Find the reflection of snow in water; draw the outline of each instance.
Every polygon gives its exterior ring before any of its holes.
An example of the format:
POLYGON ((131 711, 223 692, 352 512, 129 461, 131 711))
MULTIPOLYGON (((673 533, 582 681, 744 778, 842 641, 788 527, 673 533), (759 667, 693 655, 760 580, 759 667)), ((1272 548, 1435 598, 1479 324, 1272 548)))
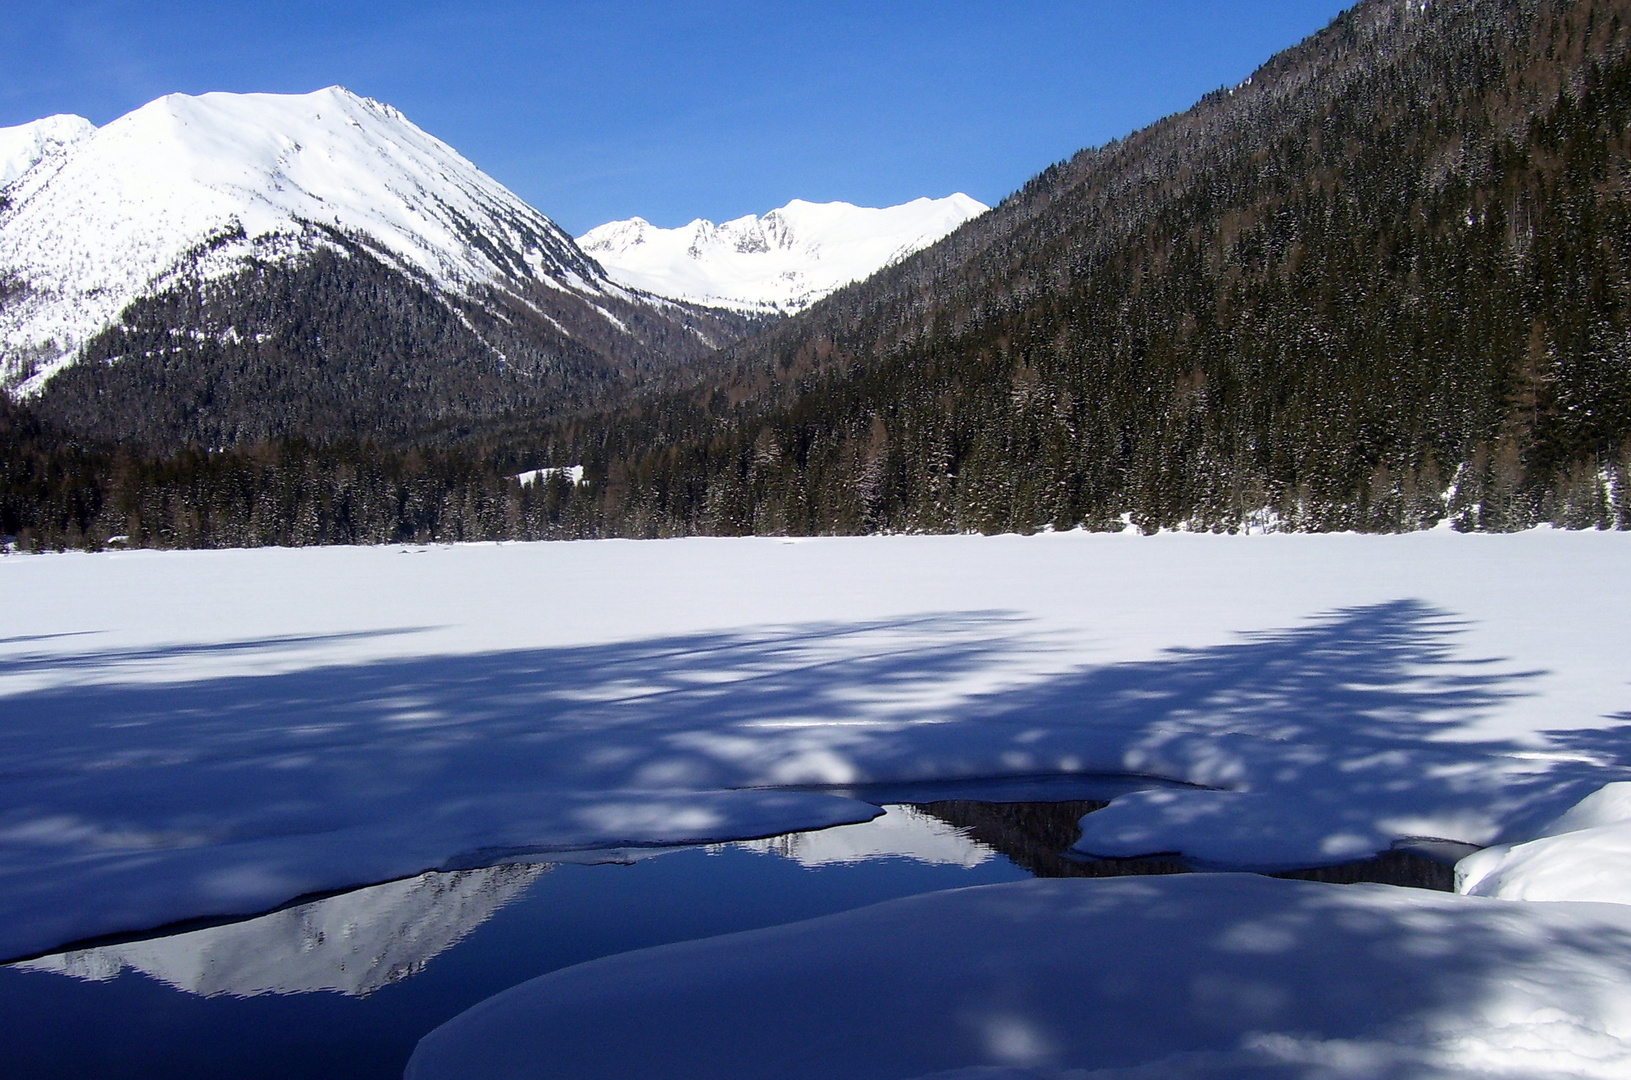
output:
POLYGON ((416 974, 433 958, 458 942, 523 892, 548 867, 537 865, 507 865, 452 873, 428 873, 296 906, 243 922, 197 930, 165 938, 68 951, 15 965, 20 968, 58 972, 86 980, 109 981, 127 968, 139 970, 174 987, 200 995, 244 997, 326 991, 361 997, 416 974))
POLYGON ((903 857, 933 865, 979 866, 997 855, 992 848, 972 838, 967 832, 908 805, 886 805, 884 815, 869 822, 738 843, 741 848, 781 855, 808 867, 841 863, 852 863, 874 858, 903 857))
MULTIPOLYGON (((549 867, 541 864, 514 864, 450 873, 428 873, 292 907, 246 921, 147 940, 67 951, 14 965, 19 968, 54 972, 92 981, 107 981, 132 968, 181 990, 205 996, 245 997, 327 991, 362 997, 414 975, 520 895, 549 867)), ((853 863, 876 858, 905 857, 930 865, 976 867, 993 858, 996 852, 958 829, 909 806, 896 805, 872 822, 740 843, 748 850, 782 855, 805 866, 853 863)), ((659 851, 600 853, 592 860, 579 853, 574 861, 634 861, 659 851)))
MULTIPOLYGON (((92 981, 112 980, 128 968, 140 971, 176 988, 200 995, 245 997, 327 991, 361 997, 412 976, 523 893, 548 865, 530 864, 420 875, 292 907, 250 920, 154 939, 74 950, 17 964, 18 968, 54 972, 92 981)), ((958 829, 909 806, 896 805, 872 822, 741 843, 745 849, 782 855, 805 866, 853 863, 875 858, 906 857, 926 864, 971 867, 990 861, 996 852, 958 829)))

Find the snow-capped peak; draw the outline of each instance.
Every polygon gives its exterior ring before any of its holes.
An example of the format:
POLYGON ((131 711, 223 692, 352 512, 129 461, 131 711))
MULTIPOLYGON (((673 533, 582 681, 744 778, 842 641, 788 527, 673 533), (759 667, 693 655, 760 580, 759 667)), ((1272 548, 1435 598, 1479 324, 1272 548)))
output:
POLYGON ((0 128, 0 188, 7 186, 40 161, 92 134, 97 129, 90 121, 77 115, 59 114, 19 126, 0 128))
POLYGON ((577 238, 581 247, 595 257, 615 281, 662 296, 749 311, 798 311, 847 283, 859 280, 937 241, 989 207, 960 192, 942 199, 922 198, 888 208, 859 207, 845 202, 815 203, 797 199, 762 216, 749 215, 718 224, 701 218, 675 229, 662 229, 639 217, 604 224, 577 238))
POLYGON ((358 237, 387 262, 444 292, 462 295, 483 284, 536 280, 592 295, 620 293, 553 223, 441 141, 419 129, 394 108, 336 86, 305 95, 231 94, 167 95, 75 140, 53 168, 33 167, 6 189, 7 205, 0 209, 0 271, 22 282, 24 296, 0 310, 0 355, 10 360, 0 384, 34 370, 25 393, 72 359, 79 344, 117 318, 127 304, 181 270, 217 277, 234 271, 251 254, 289 254, 331 242, 328 229, 358 237))

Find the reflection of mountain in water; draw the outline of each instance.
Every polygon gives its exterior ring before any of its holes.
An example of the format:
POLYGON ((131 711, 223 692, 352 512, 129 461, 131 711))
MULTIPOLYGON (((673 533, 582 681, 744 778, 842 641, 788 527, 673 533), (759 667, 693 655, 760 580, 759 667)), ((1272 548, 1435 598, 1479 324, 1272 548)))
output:
POLYGON ((538 865, 509 865, 450 873, 429 873, 288 908, 248 921, 187 932, 170 937, 69 951, 14 965, 99 981, 113 979, 126 968, 136 969, 177 988, 205 996, 228 995, 237 997, 329 991, 361 997, 418 973, 436 956, 461 940, 520 894, 548 867, 538 865))
MULTIPOLYGON (((523 893, 548 866, 504 865, 449 873, 428 873, 284 909, 255 919, 143 941, 78 949, 13 965, 99 981, 113 979, 129 967, 180 989, 204 996, 250 996, 331 991, 360 997, 412 976, 523 893)), ((730 846, 782 856, 809 867, 900 857, 935 865, 974 867, 1000 856, 1040 877, 1099 877, 1190 872, 1194 868, 1175 858, 1093 860, 1066 854, 1080 835, 1079 818, 1106 805, 1101 799, 1056 802, 999 802, 952 800, 886 805, 884 815, 865 823, 736 843, 730 846)), ((1420 851, 1398 849, 1361 862, 1276 875, 1334 882, 1368 881, 1442 889, 1450 889, 1455 856, 1428 847, 1420 851)), ((592 853, 595 861, 627 861, 656 853, 650 852, 592 853)))
POLYGON ((933 865, 977 866, 996 856, 994 848, 971 837, 967 830, 910 805, 887 805, 883 816, 864 823, 737 843, 738 847, 781 855, 807 867, 900 856, 933 865))

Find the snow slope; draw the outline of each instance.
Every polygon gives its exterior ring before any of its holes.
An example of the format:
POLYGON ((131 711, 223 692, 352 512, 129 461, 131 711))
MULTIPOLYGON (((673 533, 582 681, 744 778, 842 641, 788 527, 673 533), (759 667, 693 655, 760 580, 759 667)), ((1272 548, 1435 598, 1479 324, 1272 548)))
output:
POLYGON ((1464 893, 1518 900, 1576 900, 1631 904, 1631 782, 1611 783, 1590 795, 1527 842, 1492 846, 1466 857, 1457 864, 1457 889, 1464 893))
POLYGON ((21 280, 25 295, 0 307, 0 354, 11 370, 0 370, 0 385, 35 372, 19 390, 29 394, 74 357, 76 347, 115 319, 128 304, 183 271, 211 277, 232 272, 252 256, 276 259, 326 243, 325 228, 358 236, 387 262, 439 290, 460 296, 482 285, 531 281, 593 297, 614 294, 626 298, 554 223, 388 105, 332 87, 305 95, 236 94, 170 95, 150 103, 92 132, 47 121, 25 127, 78 135, 63 152, 49 156, 7 188, 9 206, 0 211, 0 272, 21 280))
POLYGON ((6 187, 43 159, 59 152, 93 133, 96 127, 89 121, 76 115, 60 114, 22 125, 0 129, 0 188, 6 187))
POLYGON ((749 215, 719 224, 700 219, 676 229, 661 229, 640 218, 608 223, 586 233, 577 240, 618 282, 662 296, 747 311, 797 312, 844 285, 861 279, 935 242, 990 208, 959 192, 941 199, 922 198, 889 208, 862 208, 844 202, 818 203, 795 200, 762 216, 749 215))
POLYGON ((1084 822, 1087 850, 1107 854, 1169 852, 1236 868, 1306 866, 1357 859, 1410 836, 1480 844, 1527 842, 1592 791, 1630 778, 1631 534, 1538 531, 1519 535, 882 537, 793 541, 756 539, 14 556, 0 558, 0 957, 43 953, 92 935, 143 930, 177 918, 262 911, 304 893, 578 849, 749 838, 872 818, 872 804, 799 786, 1134 772, 1199 786, 1127 792, 1084 822))
POLYGON ((1222 874, 1110 880, 1039 880, 930 893, 801 923, 624 953, 553 972, 490 998, 424 1037, 408 1066, 406 1080, 594 1080, 635 1076, 797 1080, 1185 1080, 1425 1080, 1631 1076, 1631 906, 1591 904, 1521 904, 1372 885, 1334 885, 1222 874))

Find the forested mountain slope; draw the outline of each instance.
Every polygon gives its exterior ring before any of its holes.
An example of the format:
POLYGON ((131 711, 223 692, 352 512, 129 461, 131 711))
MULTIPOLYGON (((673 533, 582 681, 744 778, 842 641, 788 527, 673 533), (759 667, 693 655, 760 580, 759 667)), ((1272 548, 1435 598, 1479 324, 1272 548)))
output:
MULTIPOLYGON (((234 427, 241 449, 218 454, 195 422, 192 448, 168 458, 72 444, 72 412, 113 394, 124 363, 82 366, 102 382, 63 383, 61 406, 0 410, 0 530, 31 546, 102 542, 196 545, 714 533, 1170 528, 1414 530, 1446 521, 1461 529, 1631 526, 1631 0, 1364 0, 1324 30, 1186 112, 1049 168, 1010 198, 933 246, 724 350, 597 386, 587 359, 568 413, 540 408, 488 370, 494 409, 417 416, 431 425, 388 442, 370 438, 252 441, 261 428, 234 427), (515 484, 522 470, 582 464, 584 483, 515 484)), ((455 341, 473 327, 501 342, 517 323, 501 304, 439 309, 379 281, 393 316, 375 326, 348 320, 318 261, 295 283, 271 275, 237 294, 262 305, 256 348, 296 351, 325 334, 358 344, 347 362, 416 371, 409 351, 365 347, 412 323, 418 341, 455 341)), ((228 331, 183 340, 159 296, 95 344, 101 356, 212 350, 228 331)), ((310 396, 319 429, 392 429, 395 401, 355 401, 344 391, 310 396)), ((166 378, 193 379, 195 401, 214 400, 203 364, 165 360, 166 378)), ((182 426, 160 409, 141 423, 174 439, 182 426)), ((480 367, 479 354, 449 348, 455 363, 480 367)), ((564 377, 575 361, 557 356, 547 378, 564 377)), ((365 267, 366 251, 332 256, 365 267)))
POLYGON ((1627 212, 1631 95, 1627 0, 1367 0, 1239 85, 1130 137, 1057 165, 938 245, 729 350, 701 385, 532 434, 548 461, 588 463, 594 484, 583 491, 610 532, 634 533, 989 529, 1140 526, 1411 529, 1451 516, 1460 527, 1506 529, 1544 520, 1586 526, 1626 521, 1626 442, 1631 433, 1631 224, 1627 212))

